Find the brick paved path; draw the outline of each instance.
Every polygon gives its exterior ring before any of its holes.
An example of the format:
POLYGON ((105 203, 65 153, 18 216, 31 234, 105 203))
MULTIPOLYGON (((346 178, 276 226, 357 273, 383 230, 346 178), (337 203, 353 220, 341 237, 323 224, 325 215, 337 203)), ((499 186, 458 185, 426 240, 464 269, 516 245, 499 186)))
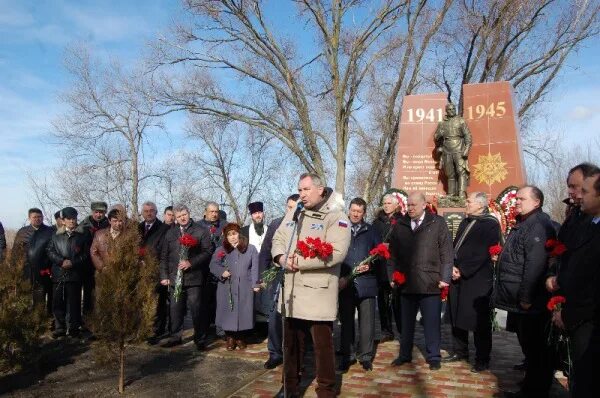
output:
MULTIPOLYGON (((521 372, 512 370, 513 365, 522 361, 522 354, 515 335, 504 331, 494 333, 491 370, 477 374, 470 372, 471 365, 465 363, 443 364, 440 371, 430 371, 420 350, 424 349, 422 328, 417 325, 416 344, 413 355, 413 363, 398 368, 390 366, 390 362, 397 356, 399 348, 398 341, 388 342, 378 345, 372 372, 364 372, 359 364, 353 365, 346 374, 336 373, 341 397, 379 397, 383 396, 396 397, 493 397, 502 396, 502 391, 517 389, 517 383, 524 376, 521 372)), ((281 387, 281 367, 265 372, 230 396, 238 398, 255 398, 272 397, 281 387)), ((206 355, 224 358, 235 358, 264 363, 268 356, 265 342, 258 344, 250 345, 246 351, 227 352, 221 342, 206 355)), ((315 388, 313 360, 312 355, 307 355, 306 366, 307 375, 303 380, 301 387, 307 397, 316 397, 315 388)), ((559 377, 559 382, 555 382, 552 391, 552 397, 560 398, 567 397, 566 389, 561 385, 566 383, 564 377, 559 377)), ((450 333, 448 326, 444 326, 442 347, 448 350, 450 333)), ((441 354, 446 356, 446 350, 441 354)))

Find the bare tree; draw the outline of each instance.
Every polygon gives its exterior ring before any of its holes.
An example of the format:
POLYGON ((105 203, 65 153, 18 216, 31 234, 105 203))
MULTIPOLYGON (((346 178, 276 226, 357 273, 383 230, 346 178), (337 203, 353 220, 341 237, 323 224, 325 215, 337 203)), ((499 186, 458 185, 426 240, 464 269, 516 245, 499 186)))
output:
POLYGON ((311 28, 317 42, 315 50, 299 49, 292 39, 279 32, 267 18, 266 6, 259 0, 223 0, 219 1, 189 0, 184 3, 192 21, 188 26, 178 25, 179 41, 173 41, 163 38, 157 46, 158 65, 186 64, 196 70, 184 84, 170 84, 164 94, 165 101, 173 110, 186 109, 195 113, 220 117, 244 123, 280 140, 290 152, 296 156, 305 169, 327 177, 329 170, 335 170, 335 187, 340 193, 345 191, 346 172, 351 116, 360 106, 359 96, 363 82, 371 68, 388 50, 389 39, 401 31, 397 23, 407 10, 406 1, 385 0, 377 7, 368 2, 354 0, 334 1, 296 0, 300 19, 311 28), (236 79, 239 83, 234 89, 215 83, 215 77, 224 75, 236 79), (212 70, 218 70, 212 76, 208 73, 212 70))
POLYGON ((65 65, 73 80, 71 88, 60 97, 68 107, 63 116, 54 122, 55 134, 66 164, 58 170, 58 179, 63 185, 64 190, 71 195, 71 203, 87 203, 94 198, 114 199, 125 204, 134 216, 138 214, 140 184, 149 176, 143 173, 143 151, 150 133, 163 129, 161 120, 157 115, 153 80, 140 70, 126 71, 115 62, 106 65, 94 60, 85 47, 74 47, 68 50, 65 65))
POLYGON ((286 169, 283 164, 285 157, 281 155, 282 150, 273 137, 268 137, 248 129, 243 125, 232 123, 226 119, 221 118, 192 116, 188 130, 189 136, 199 141, 200 147, 188 155, 193 163, 199 166, 200 175, 204 178, 203 186, 205 190, 212 193, 214 199, 215 193, 220 192, 224 197, 237 223, 242 226, 248 215, 247 205, 254 200, 269 202, 273 199, 280 199, 275 186, 285 186, 286 173, 281 172, 286 169))

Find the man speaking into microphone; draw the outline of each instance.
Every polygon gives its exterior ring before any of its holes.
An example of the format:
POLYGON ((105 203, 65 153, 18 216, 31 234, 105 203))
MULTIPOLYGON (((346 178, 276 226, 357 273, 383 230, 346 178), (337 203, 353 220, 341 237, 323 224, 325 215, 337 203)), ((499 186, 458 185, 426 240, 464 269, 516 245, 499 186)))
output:
MULTIPOLYGON (((285 395, 289 397, 299 396, 300 370, 303 359, 305 336, 310 333, 314 344, 317 386, 316 391, 318 397, 335 397, 335 356, 333 338, 333 321, 337 318, 338 282, 341 264, 347 253, 351 238, 349 221, 344 211, 344 205, 336 200, 337 194, 330 188, 324 187, 321 179, 317 174, 305 173, 299 177, 298 191, 303 208, 288 212, 274 236, 272 254, 275 263, 285 268, 284 289, 279 298, 278 310, 282 309, 281 300, 283 300, 284 320, 284 375, 285 395), (307 238, 319 238, 333 247, 332 254, 324 258, 320 256, 306 258, 296 252, 296 243, 307 238)), ((278 396, 284 396, 283 387, 278 396)))

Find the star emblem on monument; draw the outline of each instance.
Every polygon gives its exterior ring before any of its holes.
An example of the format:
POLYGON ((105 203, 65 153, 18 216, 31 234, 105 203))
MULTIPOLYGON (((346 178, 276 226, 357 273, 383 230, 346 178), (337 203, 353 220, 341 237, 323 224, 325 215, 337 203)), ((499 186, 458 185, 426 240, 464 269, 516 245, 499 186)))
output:
POLYGON ((500 153, 494 154, 489 153, 488 155, 479 155, 478 159, 478 163, 474 165, 475 173, 475 178, 479 183, 483 183, 490 185, 504 181, 506 179, 508 172, 506 168, 506 162, 503 162, 500 153))

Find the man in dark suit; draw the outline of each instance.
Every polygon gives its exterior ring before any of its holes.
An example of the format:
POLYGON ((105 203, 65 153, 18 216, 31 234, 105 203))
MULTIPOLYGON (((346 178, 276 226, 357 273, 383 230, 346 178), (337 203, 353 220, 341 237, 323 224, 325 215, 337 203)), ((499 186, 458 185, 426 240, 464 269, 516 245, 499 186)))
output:
MULTIPOLYGON (((426 210, 426 199, 422 192, 412 192, 408 198, 408 214, 399 219, 392 232, 390 242, 391 262, 395 269, 405 274, 406 284, 392 287, 401 289, 401 346, 399 356, 392 363, 393 367, 412 362, 412 353, 416 315, 419 308, 423 319, 426 349, 426 359, 432 371, 440 369, 441 356, 440 351, 441 329, 440 321, 441 305, 440 293, 442 288, 447 288, 451 280, 453 261, 453 251, 451 235, 443 218, 426 210)), ((392 269, 388 267, 389 276, 392 281, 392 269)))
MULTIPOLYGON (((141 245, 151 252, 155 257, 157 261, 159 261, 165 234, 169 227, 157 218, 157 207, 153 202, 147 201, 142 206, 142 215, 143 221, 138 224, 138 228, 141 239, 141 245)), ((156 291, 158 295, 156 315, 154 326, 154 335, 147 341, 152 345, 157 344, 168 330, 168 311, 169 307, 168 288, 157 282, 157 286, 156 291)))
POLYGON ((560 328, 566 330, 570 338, 571 356, 573 363, 572 374, 570 378, 570 389, 573 397, 588 397, 595 396, 595 382, 597 378, 597 362, 600 351, 600 320, 598 316, 600 312, 599 291, 600 278, 600 169, 596 168, 585 178, 582 188, 582 209, 590 218, 587 223, 580 225, 581 232, 579 240, 571 245, 562 257, 562 262, 568 272, 567 278, 560 278, 560 288, 566 300, 561 310, 553 313, 552 322, 560 328))

